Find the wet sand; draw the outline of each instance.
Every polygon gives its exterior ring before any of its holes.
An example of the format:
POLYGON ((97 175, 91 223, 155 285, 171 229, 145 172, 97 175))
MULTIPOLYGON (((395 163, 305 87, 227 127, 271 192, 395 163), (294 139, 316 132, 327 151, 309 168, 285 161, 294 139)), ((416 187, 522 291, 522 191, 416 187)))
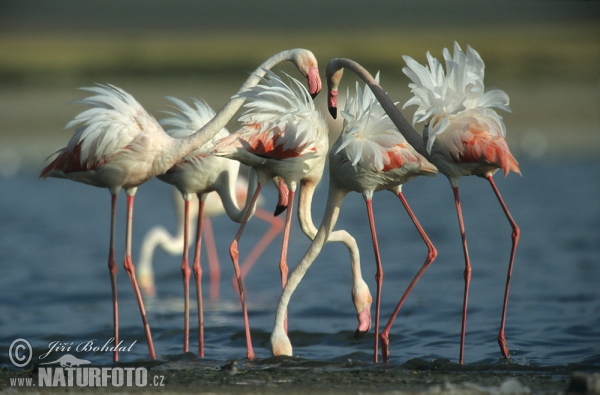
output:
MULTIPOLYGON (((600 389, 600 375, 590 367, 575 365, 548 367, 525 366, 501 361, 492 365, 474 365, 460 366, 447 360, 437 360, 430 362, 418 359, 411 360, 401 365, 392 366, 351 361, 341 362, 310 361, 297 358, 279 357, 253 361, 241 360, 235 362, 235 367, 231 369, 231 364, 223 365, 217 362, 204 361, 158 362, 148 363, 148 387, 121 387, 89 388, 72 387, 36 388, 10 387, 9 377, 31 377, 35 385, 38 381, 36 369, 28 371, 3 371, 0 377, 0 388, 14 392, 32 393, 37 392, 116 392, 155 393, 246 394, 413 394, 433 393, 456 394, 529 394, 598 393, 600 389)), ((119 364, 124 367, 133 364, 119 364)))

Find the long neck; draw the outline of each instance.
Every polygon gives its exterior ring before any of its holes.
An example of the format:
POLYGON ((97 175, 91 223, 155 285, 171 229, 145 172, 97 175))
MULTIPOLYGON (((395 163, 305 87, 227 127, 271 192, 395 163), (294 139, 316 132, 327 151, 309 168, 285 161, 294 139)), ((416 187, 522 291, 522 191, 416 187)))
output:
MULTIPOLYGON (((195 133, 186 139, 181 139, 177 148, 177 156, 182 157, 205 144, 220 130, 230 121, 245 101, 245 98, 234 95, 222 109, 216 114, 214 118, 195 133)), ((283 51, 273 56, 262 64, 252 73, 241 87, 237 93, 243 92, 259 83, 261 79, 266 73, 265 71, 286 60, 293 60, 295 55, 299 50, 296 49, 283 51)))
POLYGON ((230 219, 236 222, 241 222, 247 210, 251 209, 252 211, 250 215, 253 216, 256 206, 250 208, 251 199, 255 192, 258 184, 256 172, 251 169, 249 176, 245 203, 243 209, 239 208, 237 197, 237 187, 236 183, 239 176, 239 162, 231 161, 238 165, 234 170, 227 172, 227 181, 224 185, 224 187, 219 189, 218 192, 223 204, 225 210, 230 219))
MULTIPOLYGON (((312 240, 314 240, 318 231, 312 219, 312 202, 317 183, 313 181, 303 182, 300 191, 298 210, 298 216, 301 228, 304 234, 312 240)), ((360 266, 360 253, 355 239, 346 230, 338 230, 331 233, 326 242, 342 242, 347 248, 350 254, 354 282, 362 278, 360 266)))
MULTIPOLYGON (((417 132, 382 88, 375 80, 370 73, 359 64, 351 59, 341 58, 330 59, 327 69, 327 77, 329 82, 330 75, 343 68, 347 68, 351 70, 368 85, 384 110, 400 132, 414 149, 429 160, 430 156, 426 149, 422 136, 417 132)), ((337 86, 334 88, 337 90, 337 86)))
POLYGON ((283 328, 288 304, 292 294, 308 269, 319 254, 323 246, 326 242, 337 221, 341 204, 347 192, 330 183, 330 187, 328 197, 325 214, 322 222, 309 248, 298 265, 294 270, 290 276, 283 291, 276 314, 275 323, 275 327, 283 328))

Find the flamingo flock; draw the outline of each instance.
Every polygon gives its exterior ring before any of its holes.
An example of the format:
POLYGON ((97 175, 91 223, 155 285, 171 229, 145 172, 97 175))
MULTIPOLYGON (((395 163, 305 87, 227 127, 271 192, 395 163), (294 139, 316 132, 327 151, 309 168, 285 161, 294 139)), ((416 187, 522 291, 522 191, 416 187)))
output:
MULTIPOLYGON (((415 177, 445 175, 452 186, 464 254, 464 290, 461 334, 458 364, 464 364, 464 350, 471 267, 458 189, 460 177, 473 175, 485 178, 490 184, 512 228, 512 240, 498 341, 503 358, 511 359, 504 334, 510 282, 520 232, 491 176, 500 168, 505 175, 521 172, 505 141, 506 129, 497 110, 510 111, 508 94, 500 90, 484 91, 484 63, 476 50, 455 45, 453 53, 444 48, 443 63, 428 53, 426 66, 404 55, 412 96, 402 107, 417 106, 412 124, 379 84, 379 74, 375 78, 355 60, 332 58, 326 67, 327 103, 331 117, 337 118, 337 97, 344 69, 349 69, 367 84, 362 89, 357 82, 354 94, 349 90, 342 114, 343 126, 338 139, 329 147, 327 122, 312 100, 322 88, 316 56, 306 48, 279 52, 260 65, 217 114, 205 102, 193 98, 192 106, 176 98, 167 98, 174 106, 168 117, 158 122, 130 94, 111 84, 80 89, 93 94, 79 102, 89 107, 66 125, 77 129, 67 146, 56 152, 39 177, 65 178, 110 190, 111 199, 111 221, 108 260, 113 302, 113 330, 116 345, 119 340, 117 274, 115 255, 115 230, 117 195, 124 188, 127 205, 124 267, 134 290, 146 336, 150 359, 157 358, 142 294, 153 295, 155 291, 151 253, 157 245, 182 257, 183 297, 183 352, 189 352, 189 281, 193 270, 198 312, 198 355, 204 358, 204 334, 202 272, 200 261, 201 239, 204 233, 211 274, 211 299, 218 299, 219 271, 209 218, 224 213, 240 226, 229 247, 246 335, 246 359, 255 359, 243 277, 272 240, 284 230, 279 265, 282 292, 270 341, 272 355, 294 355, 287 323, 288 307, 293 293, 326 242, 341 242, 348 248, 353 281, 351 293, 358 319, 357 338, 365 336, 372 327, 371 307, 373 299, 366 281, 362 277, 357 240, 346 230, 333 230, 340 215, 343 198, 352 191, 360 193, 365 200, 376 267, 373 362, 378 363, 380 343, 382 359, 388 363, 391 352, 389 338, 393 322, 414 287, 439 254, 402 193, 402 186, 415 177), (373 212, 374 192, 388 190, 397 196, 424 241, 427 250, 424 262, 403 294, 380 334, 381 295, 384 275, 373 212), (175 187, 183 199, 176 196, 181 227, 174 237, 161 227, 151 230, 144 242, 137 273, 131 257, 133 204, 138 186, 155 177, 175 187), (303 232, 312 242, 291 274, 288 268, 288 251, 296 190, 298 194, 297 216, 303 232), (239 263, 241 237, 253 214, 270 224, 270 228, 240 267, 239 263), (311 209, 314 192, 323 175, 328 157, 329 183, 325 212, 318 227, 314 224, 311 209), (274 216, 257 207, 262 189, 271 180, 280 194, 274 216), (270 69, 283 61, 291 61, 307 81, 307 87, 290 75, 281 76, 270 69), (242 107, 238 130, 231 133, 224 128, 242 107), (193 238, 192 217, 198 222, 191 270, 188 250, 193 238), (423 124, 423 134, 418 134, 413 125, 423 124), (274 217, 287 210, 285 221, 274 217), (243 164, 247 178, 238 175, 243 164)), ((118 362, 117 349, 112 358, 118 362)))

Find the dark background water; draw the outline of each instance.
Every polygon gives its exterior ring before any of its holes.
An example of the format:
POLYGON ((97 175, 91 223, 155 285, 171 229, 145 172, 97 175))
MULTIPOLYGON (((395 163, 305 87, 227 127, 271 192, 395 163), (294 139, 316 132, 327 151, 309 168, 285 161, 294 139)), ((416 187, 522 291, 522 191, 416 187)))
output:
MULTIPOLYGON (((553 2, 439 1, 370 2, 367 8, 361 1, 243 2, 146 1, 85 3, 63 0, 50 3, 0 0, 0 365, 9 365, 8 348, 17 337, 30 340, 37 358, 55 341, 77 344, 93 340, 102 345, 113 335, 110 283, 107 269, 110 199, 107 191, 64 180, 36 180, 45 158, 68 141, 73 131, 61 129, 80 109, 64 104, 83 96, 75 88, 108 81, 129 91, 157 118, 167 105, 162 96, 201 97, 218 110, 254 68, 275 51, 302 46, 316 53, 322 74, 329 58, 343 56, 356 59, 372 71, 382 70, 382 84, 393 99, 403 103, 408 99, 408 81, 401 71, 403 53, 424 62, 427 50, 437 57, 456 40, 464 47, 470 43, 486 60, 486 88, 502 88, 510 95, 512 114, 505 114, 509 145, 519 161, 523 175, 496 176, 496 182, 522 232, 513 274, 506 328, 507 343, 516 363, 546 366, 573 364, 600 365, 600 171, 600 146, 599 3, 586 1, 553 2)), ((458 360, 464 265, 453 198, 447 179, 417 179, 405 186, 405 195, 440 254, 409 297, 390 334, 393 365, 415 358, 458 360)), ((465 362, 478 365, 499 361, 497 339, 512 232, 487 182, 473 177, 461 180, 461 195, 473 267, 465 355, 465 362)), ((295 355, 316 360, 372 360, 373 332, 359 342, 352 339, 357 322, 350 296, 351 276, 347 252, 342 245, 328 244, 296 291, 290 304, 289 327, 295 355)), ((395 196, 385 192, 375 195, 374 204, 384 270, 382 326, 425 257, 426 248, 395 196)), ((220 299, 205 305, 206 359, 221 361, 245 356, 245 342, 239 300, 229 281, 233 270, 226 251, 238 226, 223 217, 214 220, 222 271, 220 299)), ((157 297, 145 300, 157 352, 161 358, 182 359, 182 290, 179 258, 156 252, 157 297)), ((269 338, 280 293, 278 263, 281 235, 245 279, 255 351, 258 358, 270 356, 269 338)), ((142 238, 151 227, 160 224, 175 232, 176 224, 170 187, 154 179, 139 188, 134 215, 133 258, 136 263, 142 238)), ((337 228, 347 229, 359 242, 364 278, 375 293, 375 268, 364 201, 357 193, 346 197, 337 228)), ((139 361, 148 358, 141 322, 129 281, 120 264, 118 278, 121 336, 126 345, 136 342, 130 353, 122 353, 121 361, 139 361)), ((293 269, 310 244, 294 222, 288 262, 293 269)), ((253 219, 240 244, 242 256, 258 240, 267 225, 253 219)), ((117 233, 117 258, 121 263, 124 243, 124 198, 120 197, 117 233)), ((315 196, 313 212, 317 225, 324 211, 327 175, 315 196)), ((74 353, 99 364, 110 364, 110 353, 74 353)), ((268 210, 275 205, 275 190, 270 188, 263 193, 268 210)), ((196 319, 193 313, 190 350, 196 350, 196 319)), ((327 117, 333 138, 341 129, 327 117)), ((315 100, 325 114, 325 94, 315 100)), ((344 83, 354 85, 347 71, 344 83)))
MULTIPOLYGON (((600 206, 594 201, 599 192, 600 163, 593 161, 522 162, 523 178, 512 174, 506 179, 496 176, 497 183, 522 233, 513 275, 505 335, 514 359, 520 363, 546 366, 573 363, 600 364, 600 244, 600 206)), ((55 341, 78 343, 94 339, 102 344, 112 336, 111 293, 106 265, 110 202, 107 191, 63 180, 38 181, 31 173, 0 180, 1 221, 0 260, 2 264, 0 315, 0 363, 8 363, 6 349, 16 337, 30 340, 37 355, 48 350, 48 343, 55 341)), ((463 259, 451 190, 445 178, 412 180, 405 188, 405 195, 440 254, 415 288, 391 331, 392 363, 399 364, 413 358, 457 360, 460 329, 463 259)), ((467 363, 491 363, 501 357, 496 342, 512 232, 486 181, 471 177, 461 181, 462 199, 473 269, 465 353, 467 363)), ((369 361, 372 357, 373 333, 358 342, 351 339, 357 322, 350 296, 351 277, 345 248, 328 243, 294 295, 290 304, 289 327, 295 354, 305 358, 324 360, 347 358, 369 361)), ((375 211, 385 275, 382 308, 382 326, 407 285, 424 260, 426 248, 394 195, 385 192, 374 195, 375 211)), ((222 270, 220 300, 207 303, 205 316, 206 358, 220 360, 244 357, 245 345, 239 300, 229 281, 233 271, 226 251, 237 226, 223 216, 213 220, 222 270)), ((157 297, 145 300, 158 356, 175 357, 182 353, 182 295, 179 259, 159 252, 155 256, 157 297)), ((281 240, 279 236, 246 279, 250 321, 257 358, 270 356, 269 337, 280 292, 277 265, 281 240)), ((169 186, 153 180, 139 189, 134 216, 134 245, 138 245, 147 229, 159 223, 174 231, 176 224, 169 186)), ((126 344, 137 341, 131 353, 122 353, 121 361, 136 361, 148 357, 137 306, 127 277, 121 267, 118 276, 121 336, 126 344)), ((337 228, 345 228, 355 236, 361 249, 363 274, 373 293, 375 268, 363 198, 352 193, 344 203, 337 228)), ((309 243, 295 225, 289 252, 290 267, 294 267, 309 243)), ((242 255, 260 236, 264 225, 253 219, 241 242, 242 255)), ((322 215, 327 188, 325 182, 316 192, 313 211, 317 223, 322 215)), ((124 198, 120 198, 117 257, 123 253, 124 198)), ((110 353, 79 353, 75 355, 100 363, 111 363, 110 353)), ((197 323, 192 305, 191 351, 196 351, 197 323)), ((265 190, 266 208, 274 205, 275 189, 265 190)))

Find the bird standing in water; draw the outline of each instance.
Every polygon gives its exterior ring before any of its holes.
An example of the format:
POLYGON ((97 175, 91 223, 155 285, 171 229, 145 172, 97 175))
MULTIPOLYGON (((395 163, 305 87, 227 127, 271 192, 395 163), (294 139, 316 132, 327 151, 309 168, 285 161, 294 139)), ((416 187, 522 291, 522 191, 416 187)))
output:
MULTIPOLYGON (((475 175, 486 178, 492 187, 512 228, 512 242, 499 336, 498 341, 503 356, 508 359, 510 355, 505 339, 504 332, 510 280, 520 231, 508 210, 491 176, 500 168, 506 176, 511 170, 520 174, 518 165, 508 148, 505 138, 506 131, 501 117, 494 111, 493 107, 508 111, 509 99, 505 92, 498 90, 484 92, 484 63, 476 51, 468 46, 466 55, 455 42, 453 58, 445 48, 446 72, 438 60, 428 55, 429 67, 422 66, 411 58, 404 57, 408 66, 403 70, 414 82, 409 85, 415 95, 404 106, 418 105, 414 122, 426 122, 423 136, 419 135, 379 85, 365 69, 353 60, 340 58, 330 60, 328 67, 328 103, 331 112, 336 110, 337 89, 345 67, 351 69, 367 82, 377 99, 403 136, 418 152, 433 163, 449 180, 453 189, 458 216, 465 260, 465 288, 463 304, 462 327, 459 363, 464 364, 464 347, 468 294, 471 272, 458 189, 458 183, 461 176, 475 175)), ((389 359, 389 340, 382 337, 384 360, 389 359)))
MULTIPOLYGON (((247 190, 244 194, 245 206, 241 210, 238 205, 238 195, 236 185, 238 178, 240 163, 229 159, 212 155, 211 151, 218 140, 230 134, 224 127, 208 143, 186 156, 165 173, 157 176, 160 180, 173 185, 179 190, 184 200, 184 213, 182 245, 182 270, 184 286, 184 330, 183 351, 188 353, 189 339, 189 288, 190 270, 188 258, 188 250, 190 223, 190 205, 193 196, 197 196, 198 206, 196 242, 193 264, 193 268, 197 298, 199 339, 199 356, 204 357, 204 339, 203 302, 201 284, 202 271, 200 265, 201 240, 205 203, 209 193, 215 191, 218 195, 225 211, 232 220, 240 222, 249 207, 249 201, 246 197, 252 195, 256 187, 256 175, 253 171, 250 175, 251 180, 247 185, 247 190)), ((173 138, 184 138, 192 134, 203 126, 215 116, 214 110, 204 102, 194 99, 193 107, 178 99, 171 97, 167 97, 176 107, 177 112, 168 112, 171 116, 159 122, 173 138)))
POLYGON ((348 98, 345 109, 342 113, 344 120, 344 127, 338 139, 333 145, 329 154, 330 181, 327 206, 321 226, 313 242, 290 278, 278 307, 275 325, 271 339, 272 352, 276 355, 292 355, 291 343, 284 330, 282 317, 287 308, 291 295, 309 267, 319 254, 323 245, 336 222, 340 207, 345 196, 352 191, 362 193, 366 203, 377 267, 377 284, 374 357, 376 363, 378 356, 378 325, 381 289, 383 274, 372 208, 372 198, 375 191, 390 190, 399 197, 429 249, 429 253, 423 268, 415 278, 406 292, 407 296, 422 273, 436 257, 436 251, 406 202, 401 190, 402 184, 420 175, 434 176, 437 171, 435 167, 415 151, 396 130, 394 126, 369 90, 362 91, 357 83, 356 95, 348 98))
MULTIPOLYGON (((239 131, 222 139, 216 144, 213 153, 237 160, 256 170, 259 178, 258 185, 253 201, 257 198, 262 185, 273 177, 281 177, 289 188, 288 209, 284 230, 280 267, 282 287, 286 284, 288 270, 287 263, 287 252, 293 204, 296 188, 300 186, 298 215, 302 230, 311 240, 317 233, 311 217, 310 206, 314 190, 322 177, 328 145, 328 129, 323 117, 316 109, 307 91, 297 80, 289 76, 289 84, 270 71, 262 83, 241 94, 248 100, 245 106, 247 110, 239 120, 243 125, 239 131)), ((368 288, 361 275, 358 249, 355 241, 347 232, 338 231, 333 233, 328 241, 341 241, 348 247, 351 257, 354 283, 353 290, 353 299, 358 315, 360 332, 370 328, 370 311, 371 298, 368 288)), ((231 255, 238 281, 246 331, 247 347, 247 357, 252 359, 254 355, 252 348, 244 291, 238 265, 238 243, 246 222, 244 218, 230 248, 231 255)))

